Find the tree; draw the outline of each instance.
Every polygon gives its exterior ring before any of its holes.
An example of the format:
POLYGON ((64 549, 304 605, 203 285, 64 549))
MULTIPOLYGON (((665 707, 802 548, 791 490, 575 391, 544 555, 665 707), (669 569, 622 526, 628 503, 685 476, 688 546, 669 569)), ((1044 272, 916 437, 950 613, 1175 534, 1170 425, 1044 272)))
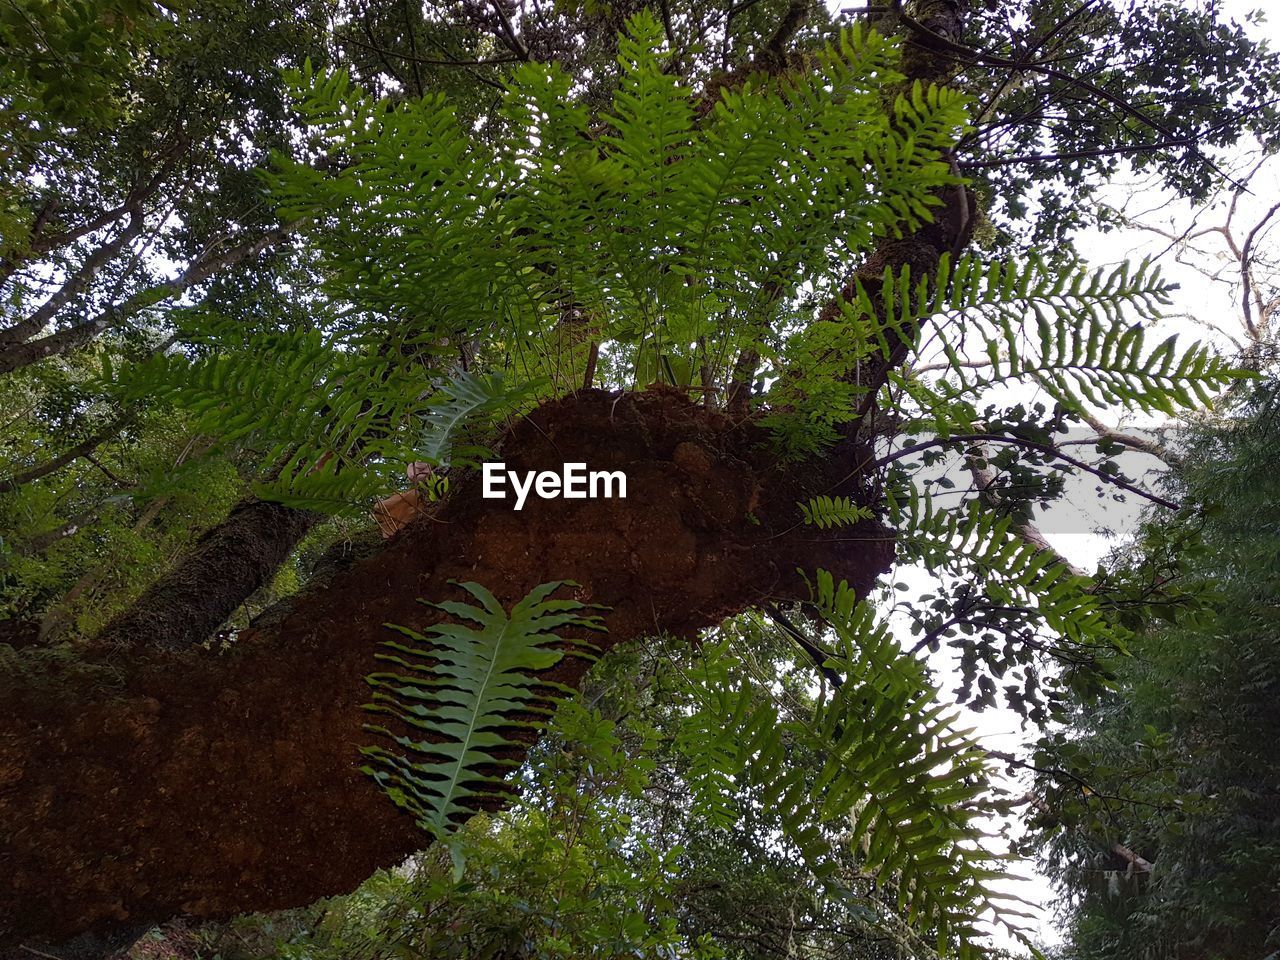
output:
POLYGON ((1176 520, 1152 523, 1132 550, 1126 575, 1136 580, 1167 582, 1166 591, 1187 593, 1196 601, 1168 608, 1136 632, 1129 656, 1116 661, 1113 693, 1077 709, 1069 727, 1045 746, 1080 782, 1049 777, 1040 822, 1052 870, 1066 897, 1070 936, 1064 956, 1214 958, 1264 954, 1276 944, 1276 830, 1277 792, 1267 773, 1276 766, 1275 646, 1270 627, 1276 542, 1272 536, 1275 409, 1274 385, 1251 389, 1223 424, 1202 426, 1187 448, 1177 480, 1187 505, 1176 520))
MULTIPOLYGON (((973 950, 988 869, 966 805, 982 790, 982 758, 950 731, 918 666, 877 626, 864 598, 895 558, 922 561, 946 580, 947 593, 919 622, 928 644, 965 635, 983 701, 995 696, 988 669, 1020 679, 1010 698, 1032 708, 1091 676, 1046 677, 1045 634, 1085 650, 1114 641, 1104 595, 1043 550, 1023 516, 973 504, 945 510, 910 487, 908 466, 954 448, 983 470, 982 443, 1020 449, 1036 473, 1059 461, 1106 473, 1055 448, 1042 411, 979 409, 977 398, 1010 379, 1035 377, 1059 404, 1048 425, 1085 413, 1081 399, 1168 410, 1206 398, 1233 374, 1204 348, 1145 347, 1140 324, 1165 298, 1164 282, 1146 267, 1098 275, 1032 255, 1007 263, 966 255, 980 212, 953 159, 967 113, 957 86, 984 82, 962 37, 963 4, 939 1, 892 13, 880 24, 907 37, 904 52, 861 28, 835 33, 806 57, 790 52, 808 10, 791 4, 755 42, 726 31, 724 50, 753 58, 719 73, 671 36, 707 12, 632 18, 615 68, 580 92, 570 76, 537 63, 505 9, 485 14, 518 60, 485 142, 471 138, 476 102, 364 94, 341 73, 296 75, 300 111, 318 135, 292 158, 279 155, 269 182, 284 222, 308 227, 323 295, 315 317, 189 312, 180 331, 192 348, 109 371, 103 388, 127 405, 145 397, 169 403, 245 461, 282 534, 259 522, 230 537, 222 524, 70 664, 41 650, 21 659, 6 692, 0 818, 11 826, 0 906, 6 936, 54 938, 187 912, 207 916, 298 904, 347 888, 425 843, 412 820, 450 844, 467 813, 507 802, 504 778, 537 737, 537 721, 581 679, 588 661, 628 639, 663 632, 688 639, 735 613, 771 605, 832 687, 807 734, 834 747, 814 783, 788 769, 778 748, 785 725, 725 690, 717 702, 740 727, 721 760, 786 810, 815 809, 818 823, 784 816, 791 838, 822 871, 830 822, 858 808, 851 834, 916 928, 944 949, 973 950), (409 462, 434 461, 424 518, 388 541, 327 564, 300 593, 263 614, 224 654, 166 650, 205 641, 263 580, 238 575, 248 557, 288 555, 298 511, 364 508, 409 462), (546 502, 519 515, 478 495, 477 447, 497 448, 508 463, 538 470, 573 461, 627 469, 632 492, 626 501, 546 502), (365 729, 369 674, 390 740, 365 729), (385 671, 375 658, 390 622, 405 634, 385 671), (858 720, 864 696, 874 705, 875 725, 858 720), (936 343, 944 371, 922 369, 936 343)), ((1171 22, 1183 30, 1211 15, 1194 11, 1171 22)))
POLYGON ((98 627, 231 505, 223 495, 243 482, 233 456, 205 462, 212 440, 185 433, 183 415, 142 402, 125 407, 101 384, 103 365, 126 364, 173 343, 172 322, 202 301, 229 318, 268 309, 283 319, 293 309, 276 285, 298 277, 295 259, 278 242, 289 233, 264 204, 256 172, 272 148, 287 148, 289 141, 280 65, 327 58, 325 5, 192 3, 177 11, 147 2, 52 4, 21 1, 7 5, 0 28, 5 98, 2 157, 5 217, 0 265, 6 300, 0 318, 0 362, 5 410, 24 411, 4 437, 4 518, 5 611, 24 626, 13 633, 51 639, 98 627), (58 562, 35 573, 32 558, 51 551, 58 562), (215 478, 227 485, 218 493, 193 491, 215 478))
MULTIPOLYGON (((4 40, 13 66, 2 82, 16 91, 11 111, 40 119, 41 124, 6 124, 5 177, 19 212, 6 237, 2 272, 11 293, 0 335, 0 371, 8 373, 127 328, 149 310, 202 288, 229 268, 267 252, 296 225, 271 223, 253 172, 269 148, 287 148, 277 70, 280 58, 324 57, 322 8, 264 3, 236 10, 217 3, 195 4, 178 17, 147 1, 66 8, 23 1, 7 10, 4 40)), ((225 280, 218 300, 225 310, 234 303, 235 281, 225 280)))

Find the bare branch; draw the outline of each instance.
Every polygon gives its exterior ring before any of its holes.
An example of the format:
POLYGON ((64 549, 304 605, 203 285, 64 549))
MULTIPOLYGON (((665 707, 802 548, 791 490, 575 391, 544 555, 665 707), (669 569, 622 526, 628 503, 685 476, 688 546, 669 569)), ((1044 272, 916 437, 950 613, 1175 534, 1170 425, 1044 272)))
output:
POLYGON ((115 417, 102 428, 84 440, 55 457, 39 465, 17 473, 10 477, 0 479, 0 492, 11 492, 26 484, 50 475, 80 457, 88 455, 100 445, 116 436, 132 418, 132 413, 124 413, 115 417))
POLYGON ((1026 164, 1036 165, 1090 158, 1112 156, 1122 156, 1154 152, 1180 146, 1192 146, 1197 142, 1191 138, 1174 138, 1151 143, 1099 148, 1059 153, 1027 154, 982 161, 963 161, 956 165, 962 170, 975 170, 1026 164))
POLYGON ((0 259, 0 283, 5 282, 26 260, 41 257, 55 250, 66 247, 82 238, 107 227, 127 214, 139 214, 145 202, 155 195, 177 163, 189 142, 180 131, 171 135, 169 144, 160 153, 161 164, 148 181, 137 180, 121 204, 89 217, 79 225, 59 233, 45 234, 44 228, 57 209, 56 200, 45 204, 32 227, 29 241, 25 248, 10 254, 7 259, 0 259))
POLYGON ((1121 445, 1129 449, 1155 457, 1170 467, 1177 467, 1182 463, 1181 458, 1167 447, 1155 441, 1132 434, 1122 432, 1108 425, 1088 412, 1081 409, 1080 416, 1101 438, 1121 445))
POLYGON ((49 357, 63 354, 85 344, 98 335, 116 327, 145 308, 182 293, 209 278, 219 271, 240 261, 257 256, 295 231, 307 221, 303 218, 279 226, 254 239, 229 248, 218 254, 199 257, 177 278, 148 288, 133 295, 122 303, 108 307, 93 318, 40 338, 13 345, 0 351, 0 374, 8 373, 49 357))
MULTIPOLYGON (((1253 314, 1254 305, 1252 301, 1254 296, 1252 272, 1252 249, 1259 234, 1280 210, 1280 202, 1276 202, 1251 230, 1239 255, 1243 286, 1242 303, 1246 325, 1256 343, 1266 333, 1255 322, 1253 314)), ((1257 306, 1260 314, 1265 313, 1265 306, 1259 302, 1257 306)))

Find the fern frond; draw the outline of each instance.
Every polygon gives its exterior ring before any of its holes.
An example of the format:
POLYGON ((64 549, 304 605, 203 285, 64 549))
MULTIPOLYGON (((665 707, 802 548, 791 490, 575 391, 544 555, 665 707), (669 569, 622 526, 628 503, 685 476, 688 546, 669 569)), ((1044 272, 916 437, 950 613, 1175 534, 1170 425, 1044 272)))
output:
POLYGON ((353 349, 318 330, 246 331, 234 322, 205 317, 196 341, 203 356, 159 355, 122 373, 118 388, 127 396, 161 399, 193 415, 193 428, 226 444, 258 450, 273 479, 255 484, 256 495, 300 508, 340 514, 364 513, 371 502, 403 486, 404 465, 418 459, 413 425, 427 412, 432 386, 418 367, 401 367, 380 353, 353 349))
POLYGON ((455 600, 429 604, 449 614, 454 621, 431 626, 425 634, 389 623, 409 642, 387 641, 378 657, 405 672, 374 673, 366 679, 375 692, 367 710, 392 716, 422 737, 394 733, 386 727, 368 724, 365 728, 395 742, 404 753, 373 745, 361 750, 373 763, 364 768, 398 805, 414 815, 420 825, 438 839, 447 837, 487 798, 504 795, 509 789, 503 776, 492 772, 508 770, 520 762, 503 755, 518 745, 509 731, 540 728, 558 701, 571 694, 571 689, 539 676, 567 656, 593 660, 595 647, 586 640, 563 636, 564 629, 603 631, 601 620, 579 601, 552 598, 569 581, 555 581, 539 585, 507 612, 486 588, 472 581, 459 584, 480 606, 455 600))
POLYGON ((704 649, 694 678, 699 706, 682 722, 675 739, 675 751, 688 759, 686 782, 690 795, 690 814, 717 828, 726 829, 737 823, 740 815, 737 800, 737 783, 746 760, 738 740, 738 732, 747 721, 754 704, 750 692, 731 683, 719 652, 722 648, 709 646, 704 649))
MULTIPOLYGON (((953 265, 945 257, 936 276, 917 286, 913 297, 899 295, 894 306, 899 324, 907 325, 928 317, 948 367, 946 378, 929 385, 895 371, 891 380, 942 422, 958 410, 957 402, 1009 380, 1033 379, 1051 389, 1064 405, 1079 408, 1080 397, 1097 406, 1117 405, 1172 414, 1177 408, 1210 402, 1214 393, 1241 374, 1199 341, 1183 348, 1173 336, 1148 349, 1144 325, 1157 320, 1173 289, 1150 262, 1092 271, 1054 267, 1035 257, 1022 264, 986 263, 976 257, 963 257, 953 265), (986 360, 982 365, 965 362, 977 356, 986 360)), ((857 309, 867 309, 862 293, 857 309)))
POLYGON ((873 518, 874 514, 870 507, 856 504, 848 497, 833 498, 829 496, 822 495, 810 499, 807 503, 800 504, 805 523, 823 529, 854 524, 859 521, 873 518))
POLYGON ((960 511, 938 508, 929 496, 922 496, 912 489, 902 496, 888 495, 889 517, 899 531, 899 558, 904 562, 921 564, 932 573, 946 572, 972 583, 994 601, 1023 609, 1029 624, 1039 617, 1050 630, 1074 642, 1124 642, 1093 594, 1093 582, 1073 572, 1057 555, 1036 546, 1017 534, 1014 520, 972 503, 960 511))
POLYGON ((832 273, 831 263, 863 255, 878 237, 901 234, 931 219, 937 188, 956 181, 940 155, 965 126, 965 101, 951 89, 918 87, 888 110, 881 94, 899 56, 894 42, 860 27, 848 30, 815 58, 813 70, 724 92, 708 115, 696 115, 691 92, 668 68, 663 25, 647 9, 630 18, 619 44, 618 86, 598 131, 563 71, 529 63, 514 73, 501 108, 511 134, 493 151, 479 151, 443 97, 430 96, 389 109, 352 87, 345 74, 294 76, 295 96, 321 150, 337 152, 350 162, 328 175, 281 158, 270 182, 282 208, 314 217, 333 295, 429 344, 465 330, 467 338, 500 340, 526 370, 554 366, 559 321, 567 311, 592 318, 597 340, 615 342, 626 363, 639 367, 650 354, 689 371, 728 366, 740 349, 759 349, 803 282, 832 273))
POLYGON ((338 357, 319 331, 266 331, 245 337, 218 318, 208 318, 204 339, 217 346, 205 356, 192 358, 179 354, 162 354, 122 371, 119 387, 128 399, 150 397, 168 401, 196 416, 199 427, 206 427, 225 442, 234 442, 268 430, 281 442, 302 442, 315 428, 307 418, 297 416, 300 403, 304 412, 310 412, 332 377, 338 357))
POLYGON ((987 851, 977 811, 989 779, 985 756, 966 733, 955 730, 956 716, 941 703, 918 661, 906 656, 869 605, 824 571, 818 571, 815 601, 828 629, 813 638, 815 647, 835 648, 823 667, 842 676, 842 683, 806 715, 783 716, 767 691, 750 679, 735 679, 715 660, 704 670, 700 709, 687 723, 688 737, 705 736, 710 746, 689 769, 690 790, 698 810, 735 814, 734 794, 747 790, 762 807, 777 816, 785 837, 800 853, 812 874, 836 893, 841 887, 833 845, 846 843, 857 854, 864 876, 890 893, 918 936, 936 937, 939 953, 976 956, 984 934, 977 919, 987 910, 1012 929, 1017 914, 999 904, 1000 896, 989 888, 1000 855, 987 851), (814 753, 822 763, 816 776, 793 759, 797 751, 814 753))
POLYGON ((451 378, 440 384, 426 410, 420 452, 421 459, 437 465, 446 465, 453 459, 473 460, 488 454, 486 448, 473 446, 458 448, 453 444, 465 420, 502 411, 510 411, 537 388, 537 383, 508 385, 500 372, 486 375, 460 371, 451 378))
POLYGON ((926 682, 921 664, 904 653, 870 606, 841 583, 824 600, 820 586, 819 608, 832 631, 836 652, 827 664, 844 675, 844 682, 816 712, 811 730, 822 742, 832 745, 816 786, 822 792, 825 815, 851 814, 851 842, 860 845, 868 867, 894 886, 898 907, 963 956, 979 945, 978 915, 988 907, 1000 913, 986 884, 996 873, 991 866, 999 857, 983 848, 984 835, 971 804, 984 792, 988 778, 985 755, 965 733, 956 731, 957 716, 937 700, 937 690, 926 682))

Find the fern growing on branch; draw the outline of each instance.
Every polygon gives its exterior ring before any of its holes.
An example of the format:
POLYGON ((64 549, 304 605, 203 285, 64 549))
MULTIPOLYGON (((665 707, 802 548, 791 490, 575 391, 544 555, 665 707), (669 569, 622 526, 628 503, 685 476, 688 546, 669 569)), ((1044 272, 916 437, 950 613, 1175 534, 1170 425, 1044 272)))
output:
POLYGON ((423 421, 422 438, 417 453, 426 461, 437 466, 446 466, 458 460, 471 463, 488 455, 488 449, 477 445, 461 446, 456 442, 463 423, 468 420, 514 409, 520 400, 534 392, 540 384, 526 383, 508 387, 500 373, 483 376, 463 371, 439 385, 438 390, 427 406, 423 421))
POLYGON ((805 522, 821 529, 851 525, 861 520, 871 519, 875 512, 869 507, 855 503, 848 497, 833 498, 825 495, 819 495, 800 505, 805 522))
POLYGON ((865 876, 890 894, 900 915, 908 917, 916 936, 932 940, 939 953, 973 957, 981 951, 983 913, 1015 930, 1019 912, 1004 906, 989 881, 1005 874, 978 823, 980 802, 990 788, 986 757, 966 733, 955 730, 956 715, 940 702, 920 663, 904 653, 869 605, 819 570, 815 600, 823 628, 809 643, 831 650, 821 666, 842 680, 802 713, 780 710, 766 685, 739 670, 728 646, 711 647, 694 682, 700 706, 687 721, 684 748, 698 757, 689 769, 691 795, 699 813, 726 827, 734 822, 737 808, 729 797, 745 790, 752 801, 777 816, 787 840, 799 851, 811 871, 838 896, 851 895, 831 853, 836 843, 854 850, 865 876), (816 775, 792 759, 797 750, 819 757, 816 775))
MULTIPOLYGON (((1044 385, 1066 408, 1087 402, 1163 412, 1204 402, 1236 373, 1201 345, 1147 344, 1146 334, 1171 290, 1150 265, 1099 271, 946 257, 925 277, 904 268, 847 278, 885 240, 908 237, 932 220, 943 193, 962 186, 945 157, 967 125, 966 98, 949 88, 902 84, 895 43, 859 26, 845 30, 798 72, 752 79, 702 100, 673 73, 660 20, 642 11, 621 38, 613 100, 594 113, 562 70, 530 62, 513 71, 495 110, 505 134, 485 147, 440 94, 388 103, 359 90, 344 72, 297 71, 290 79, 317 164, 278 158, 267 187, 285 217, 306 219, 331 310, 307 329, 234 328, 205 316, 193 355, 156 358, 133 371, 130 389, 161 396, 192 414, 198 428, 261 456, 264 496, 327 510, 362 508, 417 460, 456 466, 485 456, 486 431, 505 413, 600 382, 621 390, 661 380, 723 406, 731 384, 746 388, 787 458, 821 458, 837 440, 875 441, 874 407, 893 412, 893 431, 931 429, 946 437, 973 432, 983 394, 1018 379, 1044 385)), ((994 906, 995 855, 986 851, 973 811, 989 779, 984 756, 954 725, 919 665, 849 590, 818 575, 817 620, 799 640, 839 682, 799 715, 780 712, 759 686, 713 668, 683 743, 705 742, 690 790, 714 824, 733 823, 729 791, 746 789, 776 814, 815 874, 833 885, 832 844, 851 844, 866 871, 940 951, 975 952, 980 914, 994 906), (788 761, 792 747, 822 758, 816 774, 788 761)), ((541 678, 561 658, 594 656, 580 632, 601 629, 597 616, 546 582, 508 611, 480 584, 461 584, 472 600, 434 603, 452 619, 385 645, 370 709, 394 720, 365 751, 368 773, 433 835, 447 838, 468 812, 502 796, 514 731, 537 725, 568 691, 541 678)), ((1086 582, 981 503, 946 512, 914 493, 892 494, 881 509, 833 491, 799 503, 800 523, 824 531, 886 519, 896 529, 900 559, 965 583, 982 602, 1075 644, 1124 642, 1086 582)), ((884 464, 871 464, 862 479, 874 490, 886 481, 884 464)), ((942 619, 964 628, 966 607, 942 619)))
POLYGON ((1166 414, 1210 402, 1215 393, 1242 373, 1201 343, 1180 347, 1175 335, 1149 349, 1144 328, 1157 322, 1173 288, 1150 263, 1122 264, 1112 269, 1054 268, 1035 256, 1023 264, 987 263, 969 255, 954 264, 945 256, 921 312, 930 319, 927 331, 946 361, 945 378, 928 385, 905 374, 891 378, 938 423, 967 419, 959 402, 1007 381, 1025 380, 1049 387, 1058 401, 1078 410, 1080 397, 1100 407, 1118 406, 1166 414), (965 362, 975 355, 986 363, 965 362))
POLYGON ((540 727, 557 702, 573 690, 538 675, 568 656, 594 660, 594 646, 584 639, 564 636, 562 631, 602 631, 604 626, 585 604, 569 599, 555 599, 554 594, 569 582, 555 581, 539 585, 507 612, 483 586, 472 582, 458 584, 480 605, 451 600, 432 604, 454 619, 431 627, 423 634, 403 626, 387 625, 404 636, 407 641, 387 641, 378 657, 400 670, 375 673, 366 678, 374 692, 368 710, 392 717, 413 732, 397 733, 382 725, 368 724, 366 729, 396 743, 402 753, 377 744, 361 750, 371 762, 364 768, 398 805, 413 814, 420 826, 437 838, 447 838, 487 797, 502 796, 510 789, 502 773, 519 763, 503 756, 504 749, 517 745, 510 732, 540 727))

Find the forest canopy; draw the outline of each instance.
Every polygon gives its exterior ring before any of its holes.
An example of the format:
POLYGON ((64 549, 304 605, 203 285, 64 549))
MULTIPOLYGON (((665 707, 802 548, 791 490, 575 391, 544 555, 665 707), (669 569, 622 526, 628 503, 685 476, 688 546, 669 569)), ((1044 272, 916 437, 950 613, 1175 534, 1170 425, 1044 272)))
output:
MULTIPOLYGON (((1240 156, 1268 157, 1277 134, 1276 55, 1212 3, 926 1, 834 10, 800 0, 664 3, 152 2, 13 0, 0 10, 0 667, 0 956, 970 957, 1039 950, 1036 917, 1011 889, 1039 857, 1062 888, 1070 957, 1243 957, 1274 948, 1278 917, 1245 887, 1273 885, 1275 783, 1214 765, 1186 735, 1191 706, 1219 691, 1203 657, 1241 681, 1242 713, 1273 724, 1271 637, 1231 570, 1266 562, 1265 451, 1276 296, 1264 215, 1241 242, 1223 227, 1245 316, 1236 343, 1175 333, 1178 287, 1159 258, 1097 265, 1075 244, 1082 231, 1133 227, 1105 193, 1119 175, 1153 176, 1172 203, 1253 196, 1240 156), (1094 571, 1073 564, 1038 526, 1079 478, 1148 512, 1132 543, 1094 571), (497 461, 530 477, 576 464, 625 476, 625 496, 491 499, 482 468, 497 461), (995 709, 1021 724, 1020 749, 998 751, 972 728, 972 713, 995 709), (1185 692, 1184 716, 1151 696, 1174 676, 1185 692), (1148 436, 1119 425, 1133 416, 1164 425, 1148 436), (1160 464, 1155 480, 1130 469, 1137 453, 1160 464)), ((1232 721, 1218 740, 1248 753, 1232 721)))

